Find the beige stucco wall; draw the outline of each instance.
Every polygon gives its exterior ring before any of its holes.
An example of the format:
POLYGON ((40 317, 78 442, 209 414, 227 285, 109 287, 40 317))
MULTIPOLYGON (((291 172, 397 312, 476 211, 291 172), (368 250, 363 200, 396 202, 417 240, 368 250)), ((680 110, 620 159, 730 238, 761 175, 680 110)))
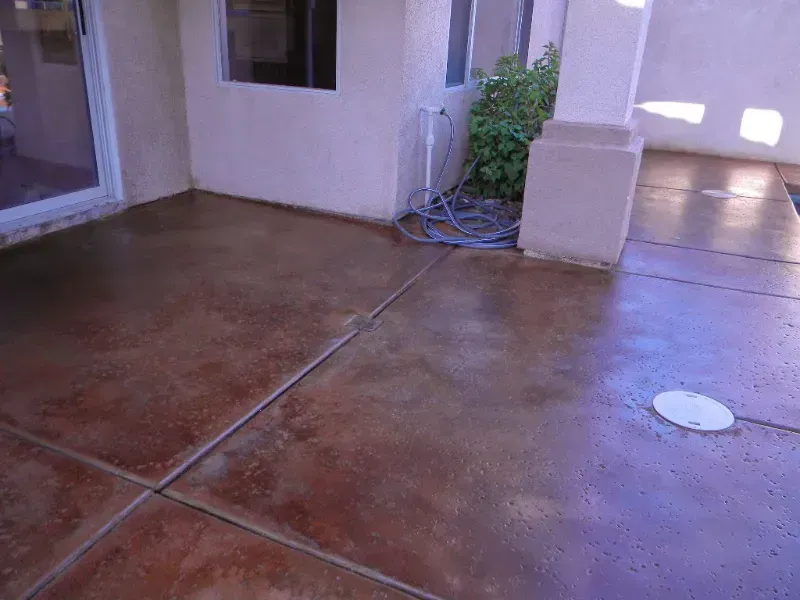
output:
POLYGON ((449 31, 450 0, 406 0, 406 7, 399 103, 397 174, 397 186, 392 212, 407 205, 407 198, 412 191, 424 185, 426 152, 424 144, 426 118, 419 112, 422 106, 442 106, 444 97, 447 55, 447 37, 440 35, 440 31, 449 31))
MULTIPOLYGON (((443 34, 449 27, 450 0, 411 0, 377 3, 367 0, 340 0, 340 83, 336 94, 219 83, 212 0, 179 0, 192 172, 196 187, 229 194, 387 221, 405 203, 409 193, 424 183, 425 170, 424 119, 419 112, 422 106, 447 106, 457 122, 458 138, 447 181, 454 181, 460 173, 466 151, 467 116, 474 89, 445 90, 447 39, 443 34)), ((505 23, 486 16, 479 48, 490 65, 500 53, 512 51, 516 27, 516 0, 501 0, 508 9, 505 23)), ((436 169, 447 148, 448 134, 443 118, 437 124, 436 169)))
POLYGON ((798 56, 798 32, 796 24, 800 23, 800 3, 795 0, 771 0, 767 2, 748 0, 658 0, 654 5, 636 103, 660 103, 646 105, 670 117, 637 109, 635 115, 649 147, 800 163, 800 60, 798 56), (749 121, 742 136, 742 121, 748 108, 749 121))
POLYGON ((376 3, 370 0, 340 0, 340 85, 336 93, 281 89, 268 86, 240 86, 218 83, 216 42, 212 0, 180 0, 181 39, 183 45, 192 172, 197 187, 212 191, 388 221, 394 209, 398 182, 398 153, 400 118, 407 116, 401 105, 410 95, 401 93, 406 14, 405 2, 376 3))
POLYGON ((188 189, 191 184, 189 166, 188 139, 183 73, 178 23, 177 0, 103 0, 93 5, 100 10, 101 32, 100 45, 106 51, 107 75, 112 101, 124 198, 130 204, 147 202, 188 189))
POLYGON ((589 2, 570 2, 567 12, 557 97, 554 119, 561 121, 601 125, 627 126, 632 116, 635 92, 643 57, 644 45, 653 4, 652 0, 593 0, 589 2))

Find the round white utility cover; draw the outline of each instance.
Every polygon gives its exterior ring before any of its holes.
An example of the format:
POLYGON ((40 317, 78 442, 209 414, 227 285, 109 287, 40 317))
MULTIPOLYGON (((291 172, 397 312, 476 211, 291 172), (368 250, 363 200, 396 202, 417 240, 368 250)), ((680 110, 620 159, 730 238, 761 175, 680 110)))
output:
POLYGON ((728 191, 722 190, 718 190, 710 189, 708 190, 703 190, 701 193, 708 196, 716 198, 725 199, 729 199, 733 198, 737 196, 737 194, 728 191))
POLYGON ((734 416, 728 408, 714 399, 701 395, 684 391, 670 391, 657 395, 653 401, 653 406, 659 415, 671 422, 682 427, 699 431, 721 431, 734 424, 734 416))

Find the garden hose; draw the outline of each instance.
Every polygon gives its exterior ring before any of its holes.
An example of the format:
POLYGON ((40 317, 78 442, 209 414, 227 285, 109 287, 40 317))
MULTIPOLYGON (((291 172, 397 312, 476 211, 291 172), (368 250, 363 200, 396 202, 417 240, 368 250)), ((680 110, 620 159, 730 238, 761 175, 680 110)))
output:
POLYGON ((491 249, 516 247, 520 224, 520 212, 508 203, 500 200, 491 200, 467 195, 463 189, 480 159, 473 162, 455 190, 444 192, 440 190, 443 177, 452 155, 455 138, 455 125, 450 115, 443 108, 440 114, 448 119, 450 127, 450 139, 448 151, 435 186, 416 189, 408 197, 409 208, 399 211, 394 217, 394 224, 405 236, 422 243, 438 243, 456 246, 491 249), (409 215, 417 215, 422 231, 429 237, 423 237, 413 234, 399 222, 409 215), (422 206, 415 206, 414 201, 418 194, 426 194, 426 199, 422 206))

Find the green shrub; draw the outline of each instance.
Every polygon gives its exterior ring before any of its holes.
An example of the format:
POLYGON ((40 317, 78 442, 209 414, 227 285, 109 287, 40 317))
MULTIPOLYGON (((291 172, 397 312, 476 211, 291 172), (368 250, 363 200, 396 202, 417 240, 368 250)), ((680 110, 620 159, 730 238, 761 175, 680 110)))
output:
POLYGON ((481 98, 472 106, 469 133, 469 152, 468 167, 478 156, 480 160, 470 179, 470 185, 480 196, 522 201, 530 143, 541 134, 544 121, 552 118, 555 105, 560 57, 557 48, 551 43, 545 47, 545 53, 528 68, 522 65, 517 55, 504 56, 497 61, 493 78, 480 68, 475 71, 481 98))

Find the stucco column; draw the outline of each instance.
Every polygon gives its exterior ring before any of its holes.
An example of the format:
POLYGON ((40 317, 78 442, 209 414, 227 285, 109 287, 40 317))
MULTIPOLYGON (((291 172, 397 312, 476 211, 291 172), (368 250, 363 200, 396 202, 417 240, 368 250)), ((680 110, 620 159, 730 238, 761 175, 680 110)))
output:
POLYGON ((519 245, 528 255, 606 267, 617 262, 628 230, 632 202, 643 146, 631 117, 653 0, 571 0, 568 7, 563 46, 563 58, 554 120, 546 122, 542 137, 532 144, 528 172, 519 245))

